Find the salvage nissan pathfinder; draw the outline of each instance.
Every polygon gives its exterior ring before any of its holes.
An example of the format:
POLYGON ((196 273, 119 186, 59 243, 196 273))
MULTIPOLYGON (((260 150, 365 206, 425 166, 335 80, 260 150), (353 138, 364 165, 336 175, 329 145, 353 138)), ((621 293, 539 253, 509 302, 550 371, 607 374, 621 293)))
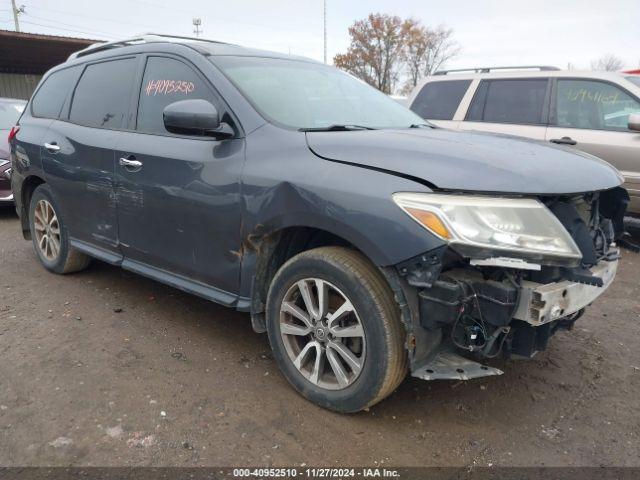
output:
POLYGON ((349 75, 316 61, 197 39, 150 35, 86 48, 46 74, 10 136, 13 190, 25 238, 33 241, 36 254, 46 269, 61 274, 81 271, 93 257, 250 314, 254 331, 267 332, 275 359, 285 377, 299 393, 318 405, 341 412, 355 412, 377 403, 391 393, 408 373, 422 379, 468 379, 503 373, 485 360, 496 357, 530 357, 545 349, 551 336, 560 329, 570 329, 588 306, 611 285, 620 258, 617 243, 628 198, 618 171, 598 158, 557 146, 484 133, 457 132, 435 127, 390 98, 349 75))

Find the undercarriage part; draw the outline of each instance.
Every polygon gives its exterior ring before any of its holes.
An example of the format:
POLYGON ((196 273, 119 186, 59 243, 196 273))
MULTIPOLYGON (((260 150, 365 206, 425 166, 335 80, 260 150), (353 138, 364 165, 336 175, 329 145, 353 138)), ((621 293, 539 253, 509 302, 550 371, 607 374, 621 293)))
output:
POLYGON ((438 324, 453 324, 461 314, 466 314, 476 318, 483 318, 483 321, 495 326, 503 326, 508 325, 512 317, 517 301, 518 295, 517 288, 509 282, 501 282, 493 280, 485 280, 480 273, 470 270, 457 269, 448 272, 435 282, 432 288, 420 290, 421 323, 426 328, 437 328, 438 324))
POLYGON ((584 310, 580 310, 574 314, 561 320, 535 327, 522 321, 514 320, 513 334, 507 337, 507 344, 505 350, 509 356, 525 358, 531 358, 538 352, 546 349, 549 340, 559 329, 571 330, 575 322, 582 314, 584 310))
POLYGON ((439 352, 428 362, 412 371, 411 376, 425 380, 437 380, 441 379, 456 380, 468 380, 470 379, 504 374, 501 370, 493 367, 487 366, 461 356, 451 351, 444 350, 439 352))

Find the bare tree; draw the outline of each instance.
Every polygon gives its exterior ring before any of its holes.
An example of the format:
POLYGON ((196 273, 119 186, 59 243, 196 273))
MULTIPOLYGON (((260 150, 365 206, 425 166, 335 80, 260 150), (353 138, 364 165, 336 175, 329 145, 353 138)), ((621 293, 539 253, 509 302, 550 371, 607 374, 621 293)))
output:
POLYGON ((408 26, 400 17, 377 13, 379 14, 371 14, 365 19, 357 21, 349 28, 349 35, 352 40, 346 54, 339 54, 334 57, 334 64, 338 67, 351 73, 371 85, 388 94, 392 92, 398 79, 401 65, 401 55, 405 45, 408 26))
POLYGON ((612 54, 606 54, 596 60, 591 62, 591 66, 592 70, 607 71, 616 71, 621 70, 624 66, 624 61, 612 54))
POLYGON ((407 31, 405 47, 403 51, 403 60, 406 66, 408 78, 403 91, 408 91, 415 87, 421 77, 431 75, 435 72, 449 60, 457 55, 460 50, 458 45, 452 38, 453 33, 452 29, 441 26, 433 29, 423 26, 420 22, 410 19, 405 22, 407 31))

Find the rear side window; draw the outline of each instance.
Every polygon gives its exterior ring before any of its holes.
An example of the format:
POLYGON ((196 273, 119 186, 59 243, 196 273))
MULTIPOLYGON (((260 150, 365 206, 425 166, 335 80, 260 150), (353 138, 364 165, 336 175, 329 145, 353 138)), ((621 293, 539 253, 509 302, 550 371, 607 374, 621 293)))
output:
POLYGON ((427 119, 442 120, 452 120, 455 113, 472 80, 452 80, 450 81, 436 81, 425 84, 416 97, 411 107, 412 110, 423 118, 427 119))
POLYGON ((489 81, 483 80, 475 95, 466 120, 499 123, 526 124, 538 124, 543 123, 543 115, 548 83, 548 79, 515 79, 511 80, 493 80, 489 81))
POLYGON ((118 129, 124 126, 129 107, 136 64, 136 59, 130 58, 88 65, 82 75, 74 92, 70 114, 70 122, 86 126, 110 129, 118 129))
POLYGON ((37 117, 52 118, 57 119, 67 96, 75 83, 79 69, 78 66, 57 71, 48 76, 33 98, 31 106, 32 114, 37 117))
POLYGON ((147 133, 168 134, 163 121, 163 111, 166 106, 177 101, 189 99, 202 99, 212 102, 219 110, 221 115, 220 107, 212 97, 211 90, 189 66, 182 62, 171 58, 161 57, 148 57, 141 87, 136 130, 147 133))

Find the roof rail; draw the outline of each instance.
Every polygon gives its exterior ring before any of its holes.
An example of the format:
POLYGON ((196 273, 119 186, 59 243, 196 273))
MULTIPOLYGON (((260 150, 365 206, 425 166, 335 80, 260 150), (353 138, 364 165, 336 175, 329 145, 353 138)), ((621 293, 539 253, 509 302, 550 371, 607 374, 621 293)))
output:
POLYGON ((432 75, 446 75, 450 73, 460 73, 464 72, 483 73, 489 73, 496 70, 521 70, 536 69, 540 71, 559 71, 560 69, 556 67, 552 66, 545 66, 534 65, 530 66, 512 66, 490 67, 486 67, 466 68, 462 69, 442 70, 437 71, 432 75))
POLYGON ((162 42, 174 42, 182 40, 198 41, 202 42, 222 44, 226 42, 204 39, 197 37, 192 37, 172 35, 152 33, 144 33, 131 38, 107 42, 95 43, 83 49, 73 53, 67 58, 69 60, 106 50, 132 45, 162 42))

